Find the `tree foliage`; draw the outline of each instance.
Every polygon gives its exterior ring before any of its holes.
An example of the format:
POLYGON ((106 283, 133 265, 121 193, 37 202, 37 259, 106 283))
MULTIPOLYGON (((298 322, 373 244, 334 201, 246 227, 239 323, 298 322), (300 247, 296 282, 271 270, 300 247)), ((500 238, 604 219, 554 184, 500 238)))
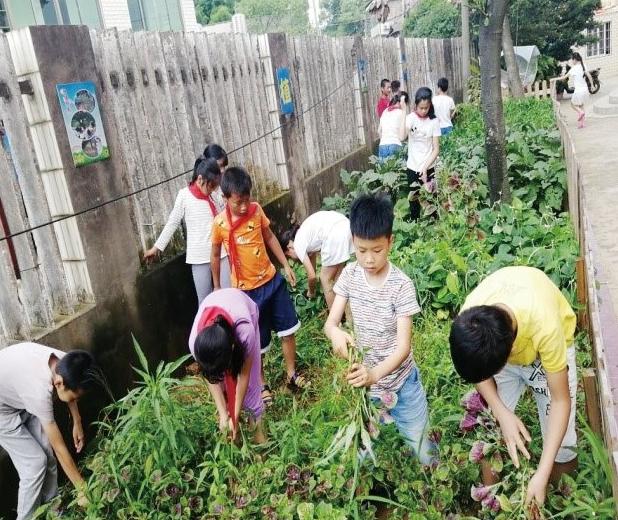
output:
POLYGON ((434 38, 449 38, 461 35, 461 19, 459 9, 449 1, 445 0, 421 0, 409 13, 405 19, 403 32, 404 36, 411 37, 434 38))
POLYGON ((515 45, 536 45, 542 54, 550 56, 558 60, 566 60, 570 54, 570 46, 586 44, 591 39, 585 35, 585 31, 594 27, 594 11, 600 7, 600 0, 512 0, 510 7, 511 28, 515 45))
POLYGON ((205 25, 214 23, 218 23, 230 20, 234 10, 235 0, 194 0, 197 18, 198 23, 205 25))
POLYGON ((275 32, 285 32, 291 34, 299 34, 306 33, 309 27, 308 12, 308 4, 306 0, 240 0, 236 2, 235 11, 238 13, 243 13, 247 18, 247 23, 251 31, 260 33, 275 32))
POLYGON ((364 9, 366 2, 365 0, 322 0, 322 7, 325 17, 326 26, 324 30, 328 34, 335 36, 363 34, 365 26, 365 20, 369 19, 364 9))

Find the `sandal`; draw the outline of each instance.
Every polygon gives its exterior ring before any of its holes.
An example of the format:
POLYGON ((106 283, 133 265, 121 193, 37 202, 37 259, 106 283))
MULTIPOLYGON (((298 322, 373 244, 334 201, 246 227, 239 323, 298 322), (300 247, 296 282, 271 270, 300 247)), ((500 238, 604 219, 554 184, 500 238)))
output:
POLYGON ((311 383, 304 377, 296 372, 288 379, 287 386, 290 391, 296 392, 307 388, 311 383))
POLYGON ((273 395, 269 386, 268 385, 264 385, 262 389, 261 396, 263 403, 265 408, 271 406, 273 402, 273 395))

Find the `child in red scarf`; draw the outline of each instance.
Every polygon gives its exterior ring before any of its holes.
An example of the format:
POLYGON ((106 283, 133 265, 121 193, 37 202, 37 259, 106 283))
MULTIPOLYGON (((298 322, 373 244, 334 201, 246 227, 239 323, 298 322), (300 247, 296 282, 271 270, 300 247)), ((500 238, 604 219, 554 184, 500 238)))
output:
MULTIPOLYGON (((270 342, 271 331, 275 331, 282 341, 283 354, 286 367, 288 387, 292 390, 303 388, 309 383, 295 371, 296 350, 295 333, 301 326, 284 280, 270 260, 267 250, 267 246, 283 266, 289 283, 293 286, 297 283, 294 273, 290 267, 276 237, 270 229, 270 223, 259 204, 250 200, 252 182, 248 173, 241 167, 233 167, 228 169, 222 179, 221 188, 227 203, 226 209, 215 218, 212 233, 211 261, 215 290, 219 285, 219 260, 222 243, 229 254, 232 271, 232 286, 241 289, 258 305, 260 314, 260 329, 262 353, 267 352, 270 342)), ((262 397, 267 405, 272 401, 272 395, 268 386, 264 385, 262 397)))
MULTIPOLYGON (((164 251, 183 219, 186 229, 186 263, 191 265, 193 277, 199 304, 213 289, 210 259, 211 249, 211 242, 210 237, 212 225, 215 217, 224 207, 224 201, 218 189, 221 177, 221 168, 218 159, 199 157, 195 164, 192 179, 188 186, 179 190, 174 207, 163 230, 152 248, 144 252, 144 260, 149 261, 155 258, 160 252, 164 251)), ((230 287, 230 271, 228 260, 225 255, 220 260, 221 286, 230 287)))
POLYGON ((264 407, 261 395, 261 367, 259 321, 259 313, 257 305, 239 289, 229 289, 217 290, 204 299, 195 318, 189 341, 189 347, 192 354, 198 362, 207 381, 219 415, 219 426, 221 430, 230 429, 233 440, 237 436, 239 416, 243 408, 250 416, 250 424, 255 425, 255 440, 259 443, 265 442, 261 419, 264 407))

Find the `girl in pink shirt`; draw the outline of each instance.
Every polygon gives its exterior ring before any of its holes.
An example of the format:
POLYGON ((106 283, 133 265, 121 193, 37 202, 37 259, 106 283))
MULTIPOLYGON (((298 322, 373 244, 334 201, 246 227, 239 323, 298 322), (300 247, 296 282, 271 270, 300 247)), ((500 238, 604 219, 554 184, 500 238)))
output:
POLYGON ((261 423, 264 406, 261 396, 261 368, 259 318, 258 306, 240 289, 229 288, 215 291, 206 297, 201 304, 194 321, 189 341, 189 346, 191 353, 201 367, 218 412, 220 430, 230 428, 233 440, 236 438, 241 408, 250 414, 250 423, 255 426, 255 439, 257 443, 266 442, 261 423))

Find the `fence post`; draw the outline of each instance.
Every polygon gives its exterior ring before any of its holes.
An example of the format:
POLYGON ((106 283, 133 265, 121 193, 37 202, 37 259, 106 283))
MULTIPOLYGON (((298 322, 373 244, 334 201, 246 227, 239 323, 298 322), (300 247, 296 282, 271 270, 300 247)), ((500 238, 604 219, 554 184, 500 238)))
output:
POLYGON ((356 70, 354 75, 355 95, 355 104, 357 120, 357 124, 359 132, 359 139, 362 134, 362 142, 367 148, 371 150, 374 142, 377 138, 376 129, 373 128, 372 109, 369 102, 369 97, 367 77, 367 73, 368 59, 363 44, 363 38, 357 36, 355 38, 352 50, 352 56, 356 64, 356 70))
POLYGON ((307 163, 306 148, 303 137, 302 123, 299 112, 300 102, 300 93, 296 68, 288 53, 288 46, 286 35, 282 33, 272 33, 267 35, 270 55, 279 106, 279 116, 285 160, 286 160, 290 191, 293 201, 296 220, 301 221, 308 216, 309 208, 304 168, 307 163), (283 113, 287 94, 291 96, 293 105, 291 113, 283 113), (279 72, 283 73, 287 69, 289 81, 285 85, 285 79, 280 79, 279 72))

